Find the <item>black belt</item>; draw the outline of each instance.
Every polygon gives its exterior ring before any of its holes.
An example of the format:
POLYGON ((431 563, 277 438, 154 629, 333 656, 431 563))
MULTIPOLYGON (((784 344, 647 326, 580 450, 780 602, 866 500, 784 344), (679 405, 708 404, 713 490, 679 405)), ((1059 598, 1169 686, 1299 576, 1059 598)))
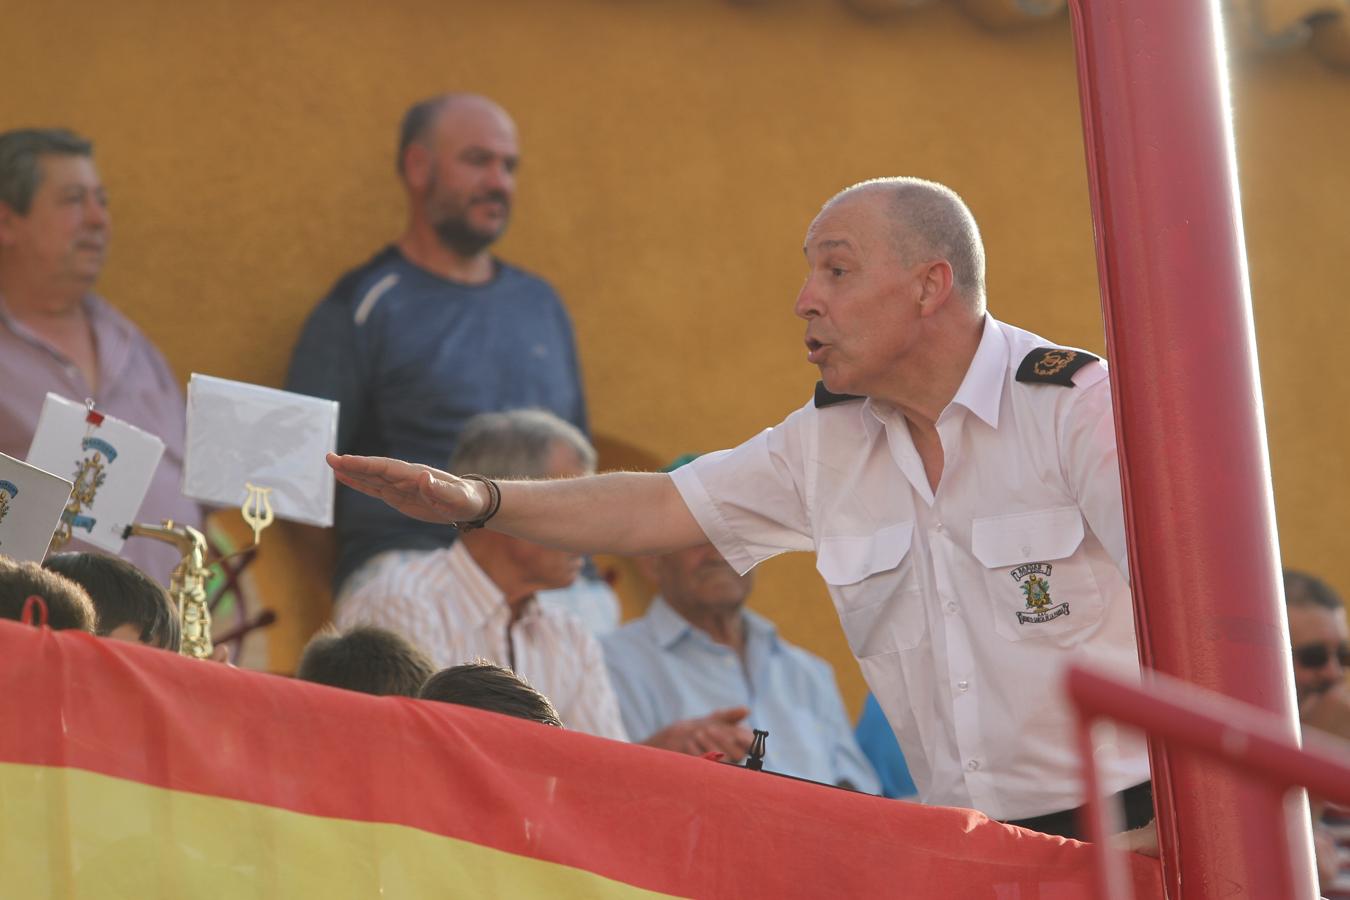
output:
MULTIPOLYGON (((1007 820, 1005 823, 1044 833, 1082 840, 1087 839, 1082 830, 1081 814, 1083 807, 1019 820, 1007 820)), ((1124 808, 1124 825, 1127 830, 1143 827, 1155 818, 1150 782, 1144 782, 1105 799, 1107 803, 1122 803, 1124 808)))

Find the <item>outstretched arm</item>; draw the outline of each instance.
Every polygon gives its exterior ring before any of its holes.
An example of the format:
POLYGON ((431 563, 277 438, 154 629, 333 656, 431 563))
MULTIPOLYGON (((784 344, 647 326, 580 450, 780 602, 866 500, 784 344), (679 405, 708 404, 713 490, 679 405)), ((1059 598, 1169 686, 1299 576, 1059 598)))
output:
MULTIPOLYGON (((501 481, 501 506, 487 527, 521 538, 573 552, 636 555, 667 552, 704 543, 707 539, 668 475, 657 473, 611 473, 603 475, 540 481, 501 481)), ((331 453, 327 458, 339 483, 378 498, 412 518, 439 523, 469 521, 485 512, 489 501, 487 487, 431 467, 378 457, 340 456, 331 453)))

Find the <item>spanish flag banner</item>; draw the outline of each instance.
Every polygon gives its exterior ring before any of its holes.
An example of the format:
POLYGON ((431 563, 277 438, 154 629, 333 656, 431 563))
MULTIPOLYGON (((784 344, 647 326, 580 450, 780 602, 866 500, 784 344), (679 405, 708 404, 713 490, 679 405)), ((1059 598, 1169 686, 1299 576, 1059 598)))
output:
MULTIPOLYGON (((905 897, 1053 899, 1091 896, 1092 864, 1089 846, 994 823, 976 812, 888 801, 444 704, 366 696, 193 660, 138 646, 0 621, 0 896, 8 898, 415 898, 474 897, 629 898, 663 896, 749 898, 905 897)), ((1131 857, 1136 897, 1162 898, 1157 861, 1131 857)))

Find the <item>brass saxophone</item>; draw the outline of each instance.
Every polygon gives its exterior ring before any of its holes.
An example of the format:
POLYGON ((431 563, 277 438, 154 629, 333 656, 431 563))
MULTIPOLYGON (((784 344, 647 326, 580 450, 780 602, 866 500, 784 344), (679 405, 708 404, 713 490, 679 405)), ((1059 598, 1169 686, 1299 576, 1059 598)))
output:
POLYGON ((134 524, 127 527, 126 534, 147 537, 173 544, 179 551, 182 558, 171 574, 169 592, 178 608, 181 628, 180 654, 199 659, 206 659, 212 656, 211 621, 205 586, 210 574, 206 564, 207 546, 204 534, 191 526, 176 524, 171 520, 165 520, 161 526, 134 524))

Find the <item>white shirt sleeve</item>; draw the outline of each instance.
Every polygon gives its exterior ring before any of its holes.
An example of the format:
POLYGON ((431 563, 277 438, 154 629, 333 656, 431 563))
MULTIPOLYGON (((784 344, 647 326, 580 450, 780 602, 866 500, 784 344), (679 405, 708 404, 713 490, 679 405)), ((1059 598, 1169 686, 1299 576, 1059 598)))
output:
POLYGON ((815 410, 809 406, 796 411, 777 427, 767 429, 734 449, 704 455, 671 473, 675 486, 707 536, 738 573, 743 574, 762 561, 785 551, 808 551, 814 549, 804 491, 804 430, 811 427, 815 410))
POLYGON ((1060 460, 1064 473, 1090 529, 1113 559, 1125 580, 1130 582, 1121 486, 1109 382, 1103 369, 1099 368, 1100 376, 1076 382, 1073 401, 1061 425, 1060 460))

